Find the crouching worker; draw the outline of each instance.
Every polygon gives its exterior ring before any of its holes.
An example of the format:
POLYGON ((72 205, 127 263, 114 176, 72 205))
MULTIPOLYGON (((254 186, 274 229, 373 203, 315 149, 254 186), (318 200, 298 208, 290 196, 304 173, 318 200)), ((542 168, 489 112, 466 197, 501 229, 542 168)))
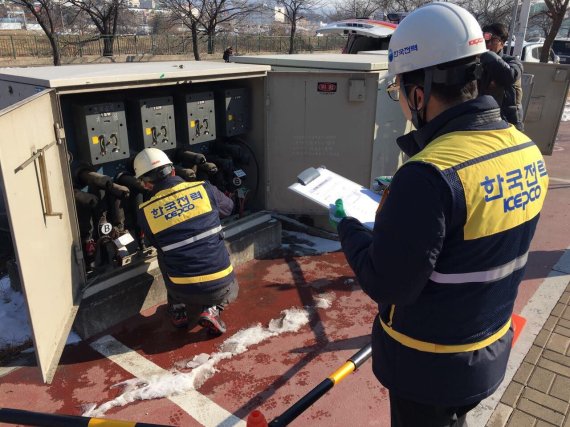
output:
POLYGON ((164 152, 155 148, 145 148, 134 159, 135 174, 152 193, 150 199, 139 206, 139 222, 149 242, 157 249, 159 266, 163 276, 168 296, 168 314, 174 327, 193 327, 198 323, 214 335, 224 334, 226 326, 219 315, 226 305, 237 298, 238 286, 224 241, 220 219, 232 213, 233 201, 207 182, 187 182, 176 176, 173 164, 164 152))

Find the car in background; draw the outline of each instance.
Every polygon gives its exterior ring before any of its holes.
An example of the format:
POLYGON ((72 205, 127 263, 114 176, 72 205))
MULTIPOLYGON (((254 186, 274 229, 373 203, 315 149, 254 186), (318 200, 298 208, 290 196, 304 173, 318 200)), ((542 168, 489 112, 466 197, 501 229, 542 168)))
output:
POLYGON ((556 54, 560 59, 560 64, 570 64, 570 38, 558 38, 553 41, 552 48, 556 54))
POLYGON ((348 20, 339 21, 328 24, 318 29, 316 34, 342 34, 347 35, 347 42, 342 53, 355 54, 361 51, 379 51, 377 50, 387 51, 390 39, 397 25, 391 22, 368 19, 346 19, 348 20))
MULTIPOLYGON (((523 44, 523 48, 521 58, 521 62, 540 62, 540 56, 542 52, 544 41, 544 39, 540 39, 537 41, 525 41, 523 44)), ((559 63, 560 59, 553 49, 551 47, 549 55, 549 63, 559 63)), ((507 50, 507 46, 503 50, 506 54, 507 50)), ((514 47, 510 47, 511 55, 514 47)))

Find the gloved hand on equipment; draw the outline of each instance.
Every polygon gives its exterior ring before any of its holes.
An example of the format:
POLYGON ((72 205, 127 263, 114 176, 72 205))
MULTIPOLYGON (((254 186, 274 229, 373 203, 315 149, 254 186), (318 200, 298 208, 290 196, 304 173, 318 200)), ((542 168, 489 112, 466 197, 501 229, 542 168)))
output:
POLYGON ((347 217, 344 208, 342 199, 337 199, 334 205, 331 204, 329 208, 329 221, 332 227, 336 230, 339 224, 342 219, 347 217))
POLYGON ((380 193, 384 191, 390 184, 392 180, 393 176, 381 176, 374 178, 373 186, 372 190, 377 193, 380 193))

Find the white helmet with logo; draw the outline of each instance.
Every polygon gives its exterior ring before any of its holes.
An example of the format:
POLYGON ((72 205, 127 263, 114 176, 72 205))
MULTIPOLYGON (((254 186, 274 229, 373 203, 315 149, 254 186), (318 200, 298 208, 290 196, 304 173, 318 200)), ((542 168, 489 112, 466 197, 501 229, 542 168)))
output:
POLYGON ((134 169, 136 178, 139 178, 151 171, 166 165, 171 165, 172 163, 166 154, 162 150, 155 148, 145 148, 137 154, 134 160, 134 169))
POLYGON ((486 51, 485 43, 481 28, 476 19, 465 9, 452 3, 434 2, 417 9, 407 16, 398 26, 392 36, 389 45, 389 72, 391 76, 425 68, 481 54, 486 51))

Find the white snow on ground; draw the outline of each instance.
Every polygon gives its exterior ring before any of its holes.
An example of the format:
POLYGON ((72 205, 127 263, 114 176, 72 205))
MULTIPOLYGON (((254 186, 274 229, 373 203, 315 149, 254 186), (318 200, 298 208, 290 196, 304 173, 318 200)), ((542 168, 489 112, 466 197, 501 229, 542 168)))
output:
POLYGON ((174 370, 165 375, 154 376, 147 380, 135 378, 116 384, 110 387, 124 387, 123 393, 116 398, 103 404, 98 407, 94 404, 88 405, 83 415, 87 417, 101 417, 111 408, 125 405, 138 400, 147 400, 167 397, 198 389, 217 372, 216 366, 221 360, 228 359, 244 352, 251 346, 278 335, 289 332, 296 332, 303 326, 309 323, 309 310, 292 308, 283 311, 281 317, 270 321, 267 329, 258 324, 249 328, 241 330, 224 341, 219 347, 220 351, 209 355, 204 353, 198 355, 186 364, 186 368, 192 368, 191 372, 185 373, 174 370))
MULTIPOLYGON (((24 344, 32 339, 32 333, 28 318, 26 303, 22 293, 14 291, 10 285, 9 276, 5 276, 0 279, 0 326, 0 351, 13 347, 16 347, 24 344)), ((81 338, 72 331, 69 336, 66 344, 74 344, 80 342, 81 338)))
POLYGON ((2 325, 0 332, 0 351, 12 347, 16 347, 25 343, 30 340, 32 335, 28 320, 26 303, 23 294, 14 291, 10 286, 10 281, 8 276, 0 278, 0 325, 2 325))
POLYGON ((312 298, 315 302, 315 306, 318 308, 326 309, 330 308, 335 298, 335 294, 332 292, 328 292, 330 293, 325 293, 318 295, 316 295, 312 298))

